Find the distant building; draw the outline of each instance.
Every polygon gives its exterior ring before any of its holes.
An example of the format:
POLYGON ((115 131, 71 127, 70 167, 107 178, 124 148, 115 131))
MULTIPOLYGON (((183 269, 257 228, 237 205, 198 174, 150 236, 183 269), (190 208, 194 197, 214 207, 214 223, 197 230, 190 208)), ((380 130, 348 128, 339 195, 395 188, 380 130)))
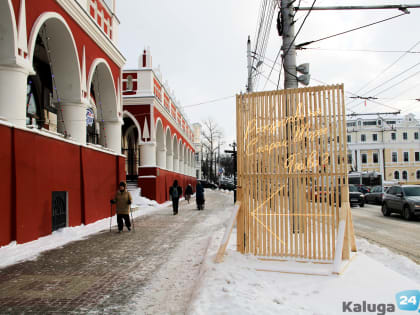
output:
POLYGON ((382 175, 383 180, 396 182, 407 183, 420 184, 420 124, 413 114, 408 114, 401 118, 393 116, 361 119, 363 118, 347 120, 348 163, 350 169, 361 172, 367 171, 376 172, 382 175))
POLYGON ((194 163, 195 149, 193 141, 193 132, 189 123, 180 110, 177 103, 167 85, 162 82, 160 71, 152 68, 152 59, 149 48, 140 56, 138 69, 123 70, 123 117, 124 123, 122 133, 122 153, 126 155, 127 160, 126 165, 127 178, 136 181, 141 190, 143 196, 161 203, 169 199, 168 189, 176 178, 183 189, 189 184, 195 185, 195 167, 194 163))
POLYGON ((194 165, 195 167, 195 175, 198 180, 202 180, 202 171, 201 169, 203 157, 201 138, 201 134, 202 128, 201 124, 197 123, 193 123, 193 141, 195 149, 194 165))

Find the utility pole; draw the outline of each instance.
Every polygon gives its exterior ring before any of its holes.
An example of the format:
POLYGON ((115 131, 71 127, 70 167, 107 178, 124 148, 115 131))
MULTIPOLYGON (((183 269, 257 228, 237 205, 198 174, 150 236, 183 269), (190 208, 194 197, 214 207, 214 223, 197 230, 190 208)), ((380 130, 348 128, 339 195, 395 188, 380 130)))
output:
POLYGON ((253 92, 252 79, 252 60, 251 47, 251 43, 250 36, 248 36, 247 47, 247 57, 248 79, 247 92, 249 93, 253 92))
POLYGON ((295 34, 294 27, 294 8, 293 4, 296 0, 282 0, 281 3, 281 14, 283 26, 283 33, 282 37, 283 41, 282 48, 283 53, 284 77, 284 87, 285 89, 298 87, 297 73, 296 66, 296 53, 294 39, 295 34))

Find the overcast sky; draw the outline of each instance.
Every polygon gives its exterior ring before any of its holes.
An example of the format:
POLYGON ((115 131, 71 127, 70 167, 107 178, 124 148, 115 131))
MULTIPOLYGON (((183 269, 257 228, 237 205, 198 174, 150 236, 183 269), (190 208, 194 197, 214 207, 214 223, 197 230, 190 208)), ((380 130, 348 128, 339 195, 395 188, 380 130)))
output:
MULTIPOLYGON (((163 77, 180 101, 181 107, 231 96, 244 91, 247 77, 246 47, 247 35, 254 39, 260 6, 260 0, 214 0, 210 1, 196 0, 118 0, 117 5, 117 14, 121 22, 119 37, 119 46, 127 61, 125 68, 137 68, 139 55, 146 46, 150 46, 154 67, 160 66, 163 77)), ((358 95, 379 97, 377 102, 393 107, 387 107, 371 102, 357 101, 347 98, 346 102, 349 109, 359 113, 376 111, 385 112, 401 109, 403 114, 413 111, 420 119, 420 102, 413 100, 420 97, 420 57, 420 53, 402 53, 415 46, 412 51, 420 52, 420 9, 410 9, 410 14, 357 31, 313 44, 306 47, 317 48, 298 52, 297 63, 310 62, 311 86, 321 85, 319 81, 331 84, 344 83, 346 96, 358 95), (367 50, 400 52, 371 52, 367 50), (414 67, 399 76, 402 71, 414 67)), ((358 11, 312 11, 295 42, 300 43, 317 39, 397 15, 402 12, 396 10, 358 11)), ((199 122, 209 118, 214 119, 224 131, 226 143, 231 143, 235 138, 235 98, 231 97, 222 101, 184 108, 190 123, 199 122)), ((420 0, 402 0, 402 2, 383 0, 358 1, 354 0, 317 0, 315 6, 341 5, 420 4, 420 0)), ((260 68, 266 77, 270 71, 270 60, 274 60, 282 44, 273 23, 264 64, 260 68)), ((271 90, 277 88, 261 76, 256 90, 271 90)), ((302 11, 297 14, 296 32, 307 13, 302 11)), ((310 6, 313 0, 302 0, 301 6, 310 6)), ((277 82, 279 73, 274 71, 270 80, 277 82)))

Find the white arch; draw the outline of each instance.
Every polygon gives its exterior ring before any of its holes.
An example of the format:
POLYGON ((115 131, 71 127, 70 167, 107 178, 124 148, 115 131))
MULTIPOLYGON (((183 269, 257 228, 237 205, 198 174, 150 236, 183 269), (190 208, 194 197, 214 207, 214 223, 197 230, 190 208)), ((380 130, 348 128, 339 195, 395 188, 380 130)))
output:
POLYGON ((0 1, 0 30, 2 30, 2 36, 0 36, 0 63, 5 64, 11 63, 16 57, 18 52, 17 45, 18 40, 17 35, 17 30, 15 13, 12 5, 11 0, 0 1))
POLYGON ((162 120, 159 117, 156 121, 155 129, 156 149, 156 162, 158 167, 162 168, 166 168, 166 150, 165 137, 162 120))
POLYGON ((178 139, 176 134, 174 133, 172 140, 173 146, 173 170, 177 172, 179 171, 179 144, 178 139))
POLYGON ((134 123, 137 129, 139 137, 138 138, 138 144, 141 144, 141 138, 142 140, 141 134, 141 130, 140 125, 134 115, 133 115, 128 111, 123 111, 123 118, 126 117, 131 119, 134 123))
POLYGON ((110 86, 109 85, 107 89, 106 87, 107 94, 108 96, 110 92, 111 93, 110 97, 106 97, 107 99, 110 98, 114 101, 115 106, 111 109, 114 109, 115 111, 111 113, 111 117, 104 117, 111 120, 113 118, 118 121, 117 110, 117 96, 115 88, 115 83, 112 71, 108 63, 105 59, 101 58, 96 58, 93 62, 90 68, 87 84, 86 91, 90 91, 90 89, 95 71, 101 69, 106 69, 106 73, 108 73, 112 83, 112 90, 110 86))
POLYGON ((42 26, 46 23, 51 24, 51 28, 49 30, 53 34, 49 34, 51 38, 50 40, 51 50, 57 51, 57 56, 62 58, 62 60, 54 58, 53 63, 54 71, 57 73, 64 73, 66 77, 57 79, 57 87, 61 93, 60 97, 65 101, 70 102, 81 102, 82 97, 81 76, 80 62, 76 43, 70 28, 64 18, 56 12, 45 12, 38 17, 33 26, 31 32, 29 39, 28 51, 30 64, 32 64, 33 60, 37 37, 42 26), (72 63, 70 59, 63 57, 71 54, 75 59, 77 61, 72 63), (64 27, 66 31, 62 34, 60 33, 60 27, 64 27), (77 87, 73 88, 73 83, 74 85, 77 77, 77 87), (76 76, 72 73, 75 69, 77 72, 76 76))
POLYGON ((169 170, 173 170, 173 153, 172 155, 173 147, 170 127, 168 125, 165 132, 166 144, 166 168, 169 170))

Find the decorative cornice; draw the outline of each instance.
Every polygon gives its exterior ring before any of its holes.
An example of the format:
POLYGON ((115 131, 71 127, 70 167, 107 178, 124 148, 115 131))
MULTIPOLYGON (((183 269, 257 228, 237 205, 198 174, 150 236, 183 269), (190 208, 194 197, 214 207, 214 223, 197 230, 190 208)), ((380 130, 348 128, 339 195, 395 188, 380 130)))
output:
POLYGON ((70 15, 91 38, 117 65, 118 67, 122 68, 126 61, 126 60, 119 50, 115 45, 108 37, 105 33, 92 19, 86 10, 76 1, 60 0, 56 0, 59 5, 70 15))

